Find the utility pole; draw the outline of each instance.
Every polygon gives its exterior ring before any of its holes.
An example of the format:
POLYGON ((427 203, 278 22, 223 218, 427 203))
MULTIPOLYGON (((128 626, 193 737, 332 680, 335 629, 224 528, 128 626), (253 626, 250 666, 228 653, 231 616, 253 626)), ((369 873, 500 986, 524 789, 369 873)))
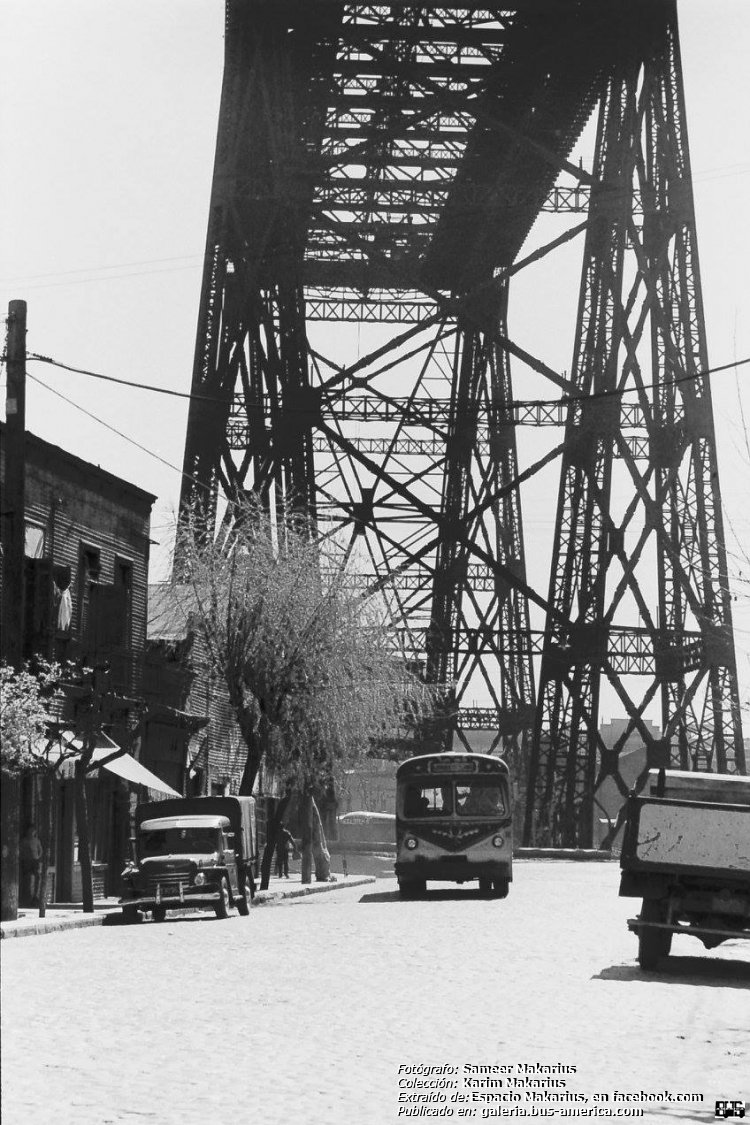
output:
MULTIPOLYGON (((25 454, 26 306, 26 301, 14 300, 9 303, 6 365, 7 375, 4 477, 2 504, 2 636, 0 650, 3 661, 20 670, 23 658, 24 608, 25 454)), ((3 921, 16 920, 18 911, 19 785, 18 780, 4 774, 0 791, 0 838, 2 843, 0 910, 3 921)))
POLYGON ((20 669, 23 653, 24 595, 23 587, 25 488, 25 392, 26 370, 26 301, 16 300, 9 303, 6 365, 7 373, 5 449, 5 474, 2 505, 3 589, 2 655, 5 662, 20 669))

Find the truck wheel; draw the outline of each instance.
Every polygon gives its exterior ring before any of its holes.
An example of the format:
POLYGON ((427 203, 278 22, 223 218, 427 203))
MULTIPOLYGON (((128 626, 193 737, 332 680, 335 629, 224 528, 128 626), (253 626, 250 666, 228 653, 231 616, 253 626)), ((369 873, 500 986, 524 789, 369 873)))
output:
POLYGON ((507 897, 509 892, 509 880, 506 878, 502 878, 493 880, 493 889, 494 897, 503 899, 507 897))
POLYGON ((249 915, 253 897, 254 897, 252 879, 246 878, 241 889, 237 904, 238 913, 242 916, 249 915))
POLYGON ((491 878, 485 877, 480 877, 478 880, 480 894, 490 894, 492 891, 493 883, 491 878))
POLYGON ((152 916, 154 922, 161 923, 165 921, 167 911, 165 906, 157 905, 152 908, 152 916))
POLYGON ((225 919, 229 916, 230 898, 229 886, 226 877, 223 877, 220 885, 220 898, 215 904, 215 914, 218 919, 225 919))
MULTIPOLYGON (((670 931, 645 928, 639 931, 638 961, 641 967, 646 970, 654 970, 661 959, 668 956, 671 948, 672 935, 670 931)), ((666 918, 666 905, 659 900, 648 900, 644 899, 640 915, 641 920, 645 922, 664 922, 666 918)))
POLYGON ((416 898, 422 895, 426 892, 426 880, 399 880, 399 890, 402 897, 407 898, 416 898))

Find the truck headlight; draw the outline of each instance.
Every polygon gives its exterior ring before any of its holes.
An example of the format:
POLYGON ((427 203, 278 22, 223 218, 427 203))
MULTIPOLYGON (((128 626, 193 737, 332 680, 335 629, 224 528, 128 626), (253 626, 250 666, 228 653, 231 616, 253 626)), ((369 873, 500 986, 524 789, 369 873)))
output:
POLYGON ((412 836, 405 837, 405 845, 407 849, 412 850, 416 849, 418 845, 417 839, 412 836))
POLYGON ((503 847, 504 843, 504 837, 501 835, 497 835, 493 837, 492 843, 494 847, 499 848, 503 847))
POLYGON ((200 886, 205 883, 205 876, 202 871, 198 871, 194 878, 194 885, 200 886))

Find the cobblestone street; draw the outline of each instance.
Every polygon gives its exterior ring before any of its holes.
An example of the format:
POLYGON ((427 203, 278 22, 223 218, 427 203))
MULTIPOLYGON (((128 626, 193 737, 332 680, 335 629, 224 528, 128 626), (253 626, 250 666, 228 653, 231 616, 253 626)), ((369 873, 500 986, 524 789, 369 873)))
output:
MULTIPOLYGON (((523 1082, 519 1098, 487 1103, 450 1101, 452 1094, 473 1095, 464 1078, 463 1064, 512 1066, 512 1074, 554 1075, 554 1089, 588 1095, 609 1094, 608 1109, 628 1106, 613 1093, 703 1094, 703 1102, 654 1101, 641 1121, 713 1121, 716 1098, 750 1100, 750 944, 736 940, 708 953, 697 941, 679 936, 664 970, 644 975, 636 965, 636 939, 625 926, 638 904, 617 898, 618 870, 614 864, 529 861, 518 865, 508 900, 485 900, 467 888, 436 889, 423 901, 400 901, 393 880, 253 909, 249 918, 193 917, 134 927, 97 928, 3 942, 3 1125, 93 1125, 139 1121, 177 1125, 233 1119, 241 1122, 380 1125, 410 1120, 421 1103, 398 1102, 425 1088, 403 1084, 415 1075, 398 1067, 449 1065, 459 1072, 426 1091, 442 1097, 426 1105, 454 1119, 464 1107, 477 1121, 517 1107, 536 1117, 560 1113, 556 1102, 529 1103, 523 1082), (525 1072, 518 1064, 538 1064, 559 1069, 525 1072)), ((505 1077, 502 1093, 517 1093, 505 1077)))

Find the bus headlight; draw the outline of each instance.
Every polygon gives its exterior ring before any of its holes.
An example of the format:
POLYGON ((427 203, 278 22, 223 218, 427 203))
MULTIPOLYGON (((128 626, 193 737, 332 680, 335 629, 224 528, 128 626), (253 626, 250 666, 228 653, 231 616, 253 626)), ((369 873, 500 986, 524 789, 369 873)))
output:
POLYGON ((201 886, 205 883, 205 876, 202 871, 198 871, 194 878, 194 885, 201 886))
POLYGON ((404 842, 407 849, 412 850, 416 849, 418 845, 417 839, 412 836, 406 837, 404 842))
POLYGON ((494 847, 499 848, 503 847, 504 843, 504 837, 501 835, 497 835, 492 838, 492 843, 494 847))

